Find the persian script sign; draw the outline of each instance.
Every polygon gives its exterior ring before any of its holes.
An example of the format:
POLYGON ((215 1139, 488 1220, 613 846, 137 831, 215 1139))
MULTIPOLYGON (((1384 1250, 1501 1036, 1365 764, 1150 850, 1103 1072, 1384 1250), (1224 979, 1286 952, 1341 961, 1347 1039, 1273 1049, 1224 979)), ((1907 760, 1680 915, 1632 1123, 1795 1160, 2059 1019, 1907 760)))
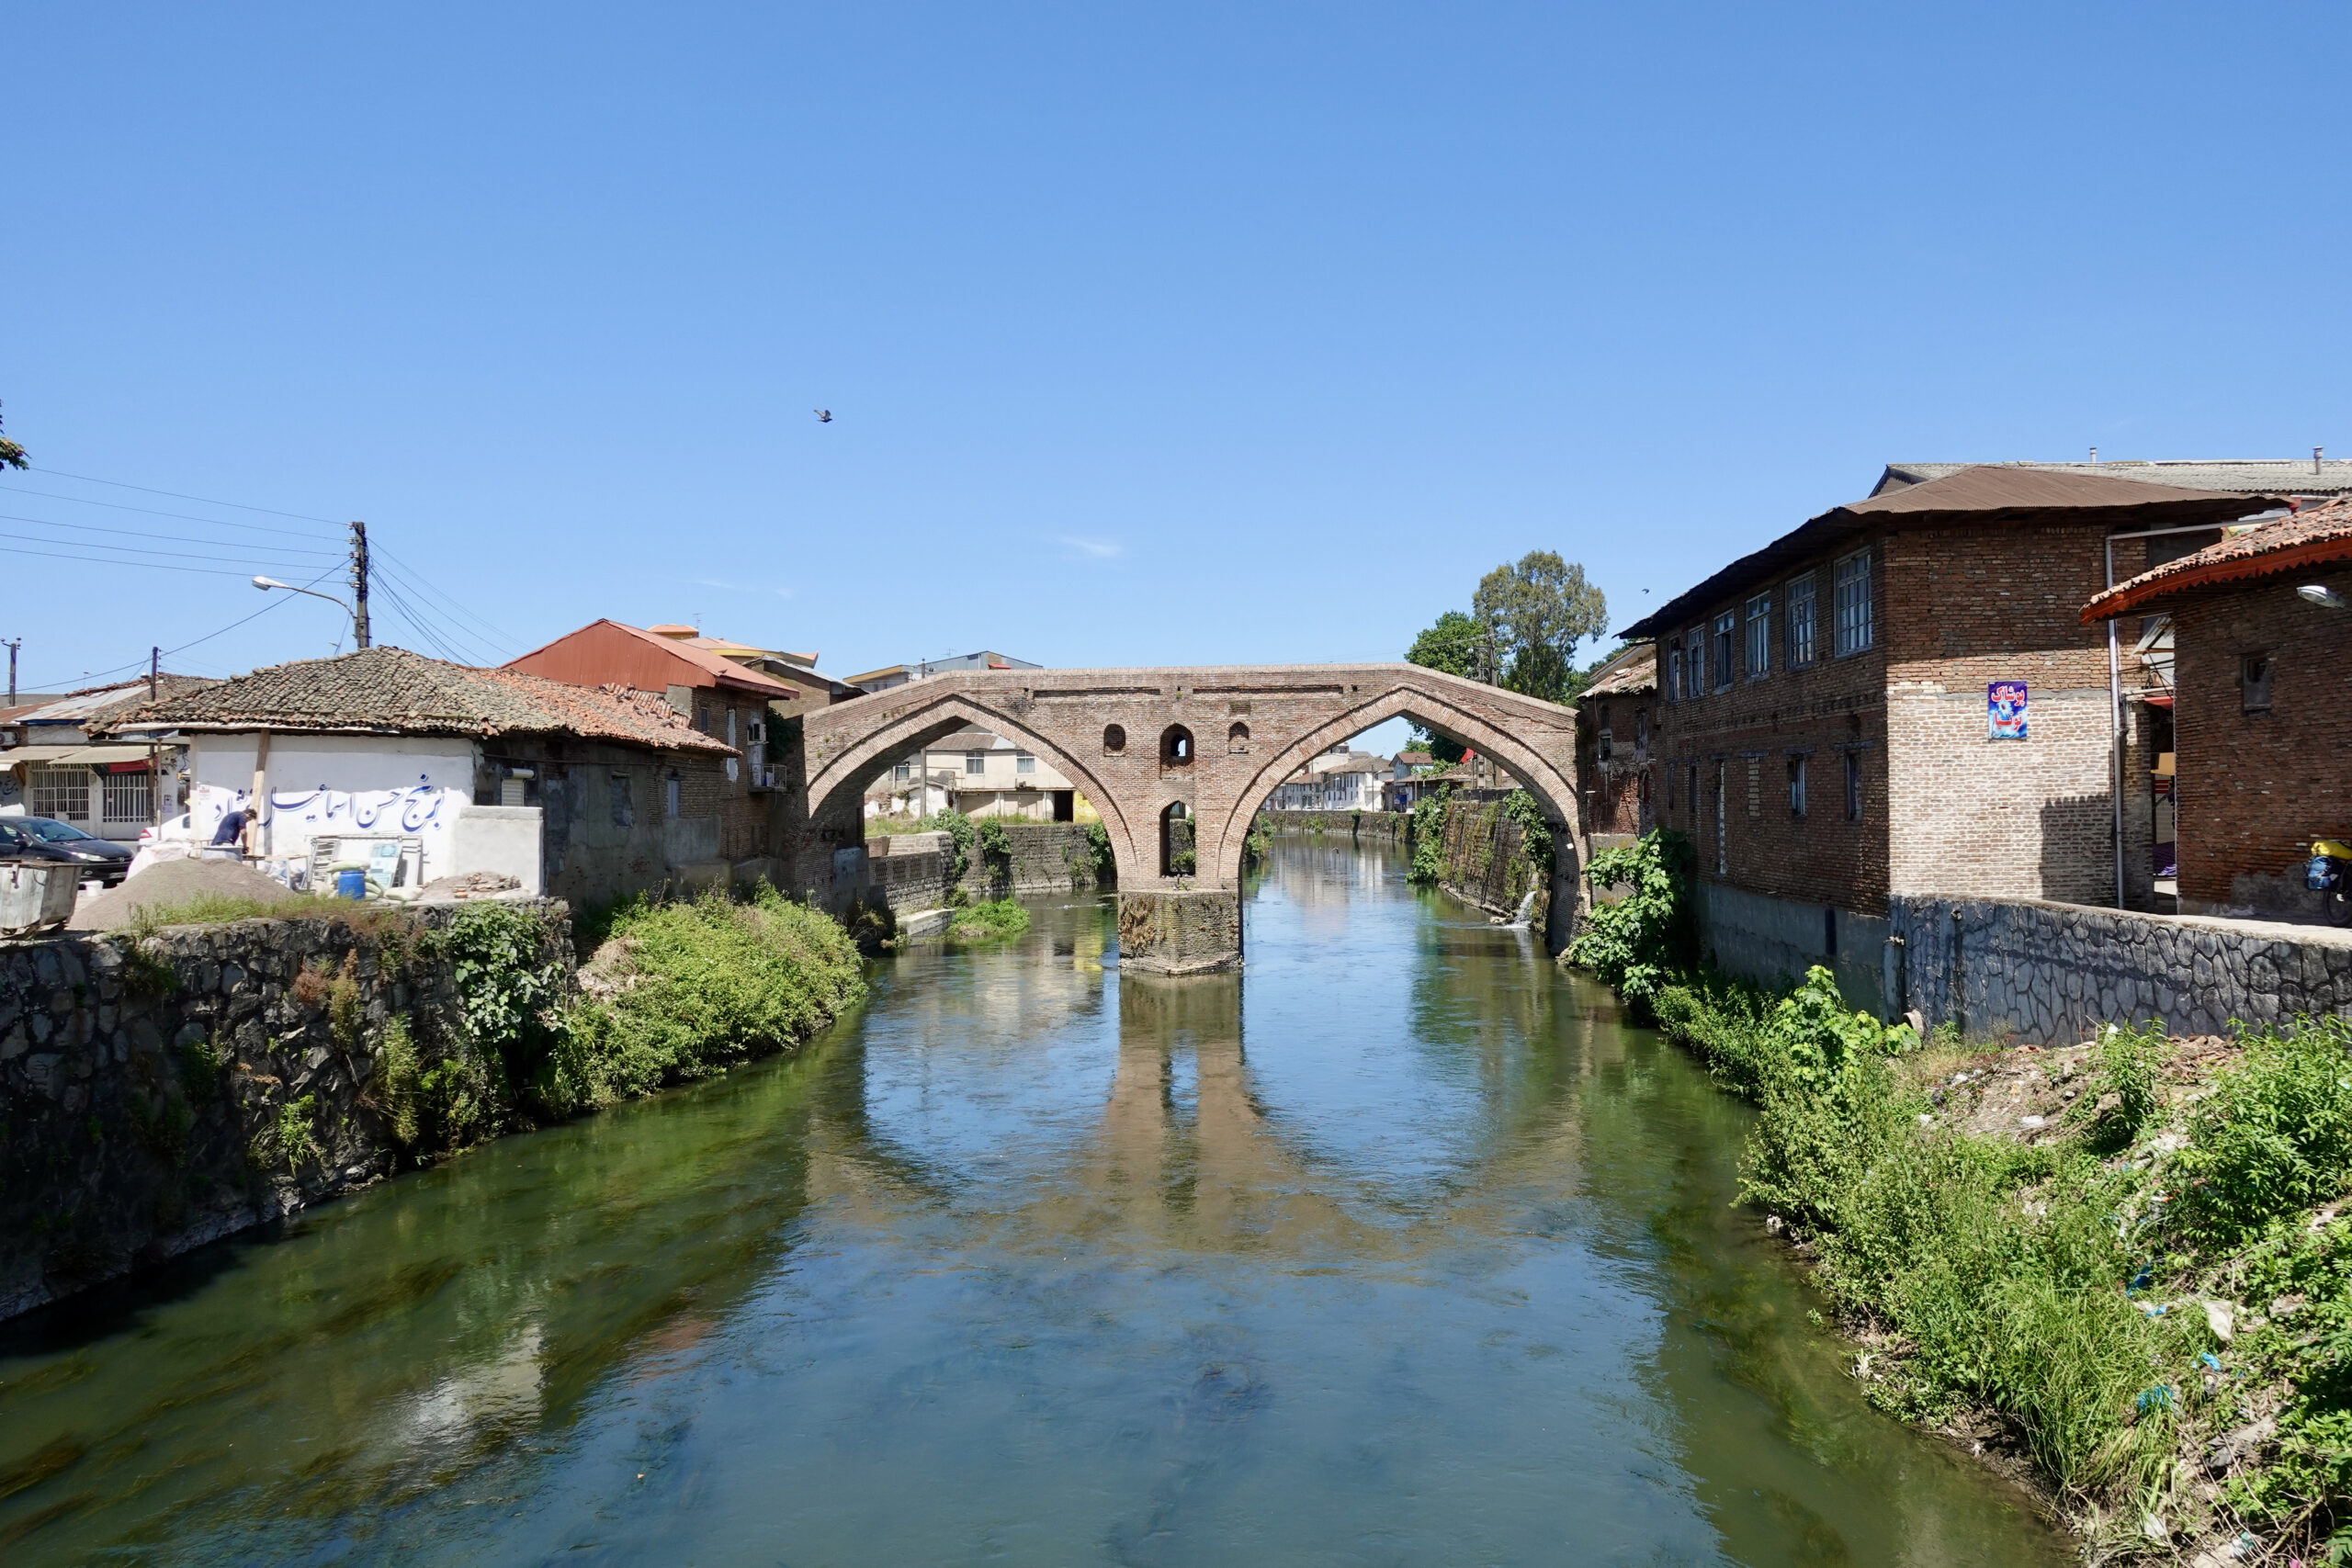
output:
POLYGON ((2007 739, 2024 740, 2028 739, 2028 684, 2023 682, 1993 682, 1987 688, 1988 738, 1995 740, 2007 739))

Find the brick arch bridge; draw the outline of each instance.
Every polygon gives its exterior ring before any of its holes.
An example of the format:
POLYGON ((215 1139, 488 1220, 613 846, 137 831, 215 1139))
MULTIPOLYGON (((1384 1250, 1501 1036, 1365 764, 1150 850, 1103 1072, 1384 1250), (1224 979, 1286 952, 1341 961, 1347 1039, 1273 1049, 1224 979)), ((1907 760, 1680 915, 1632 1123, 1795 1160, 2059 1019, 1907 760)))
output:
POLYGON ((1317 753, 1386 719, 1402 716, 1494 758, 1534 796, 1554 829, 1553 942, 1564 942, 1581 896, 1573 710, 1412 664, 978 671, 941 674, 808 713, 802 721, 806 811, 819 840, 839 847, 863 842, 862 803, 868 784, 907 754, 967 728, 989 730, 1049 761, 1102 814, 1114 851, 1121 896, 1122 964, 1178 973, 1225 966, 1239 958, 1238 886, 1243 842, 1253 817, 1277 785, 1317 753), (1162 874, 1162 822, 1177 805, 1194 821, 1197 873, 1182 879, 1162 874))

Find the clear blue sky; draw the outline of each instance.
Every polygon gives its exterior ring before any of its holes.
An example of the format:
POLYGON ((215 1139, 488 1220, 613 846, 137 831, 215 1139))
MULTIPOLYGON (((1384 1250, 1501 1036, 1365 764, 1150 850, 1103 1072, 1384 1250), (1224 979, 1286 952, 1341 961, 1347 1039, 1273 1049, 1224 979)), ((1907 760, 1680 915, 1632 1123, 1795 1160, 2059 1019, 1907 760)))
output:
MULTIPOLYGON (((1583 562, 1623 624, 1728 557, 1869 486, 1886 459, 2306 455, 2318 443, 2352 457, 2345 375, 2343 6, 1088 6, 17 7, 7 25, 0 411, 42 471, 0 479, 0 533, 194 552, 186 564, 279 574, 336 545, 31 495, 36 491, 303 530, 317 526, 60 479, 60 471, 370 525, 381 547, 478 622, 475 657, 514 653, 594 617, 697 620, 726 636, 820 652, 833 672, 989 646, 1054 665, 1390 658, 1492 565, 1541 547, 1583 562)), ((25 681, 57 686, 213 631, 263 603, 243 580, 6 556, 0 637, 23 637, 25 681)), ((210 673, 328 651, 338 612, 300 600, 171 660, 210 673)), ((379 637, 434 650, 379 600, 379 637)))

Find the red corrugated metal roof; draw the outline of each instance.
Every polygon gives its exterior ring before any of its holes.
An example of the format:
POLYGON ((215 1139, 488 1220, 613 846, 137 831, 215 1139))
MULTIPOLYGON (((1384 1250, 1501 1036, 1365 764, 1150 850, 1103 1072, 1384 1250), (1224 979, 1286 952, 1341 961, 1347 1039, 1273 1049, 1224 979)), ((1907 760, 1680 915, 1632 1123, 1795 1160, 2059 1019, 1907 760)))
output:
POLYGON ((780 700, 797 699, 801 689, 731 661, 712 650, 704 637, 672 638, 606 618, 598 620, 503 666, 587 687, 615 682, 658 694, 672 686, 718 686, 780 700))

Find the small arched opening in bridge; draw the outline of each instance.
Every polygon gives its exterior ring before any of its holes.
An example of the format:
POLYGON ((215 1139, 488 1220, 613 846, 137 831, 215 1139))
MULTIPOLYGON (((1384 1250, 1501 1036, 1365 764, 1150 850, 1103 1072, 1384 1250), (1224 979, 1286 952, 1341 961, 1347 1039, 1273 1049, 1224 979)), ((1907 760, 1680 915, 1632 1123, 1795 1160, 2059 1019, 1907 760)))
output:
POLYGON ((1166 877, 1189 876, 1194 874, 1197 864, 1197 848, 1194 825, 1184 804, 1178 802, 1170 804, 1161 813, 1159 822, 1159 874, 1166 877))
POLYGON ((1250 749, 1250 733, 1247 724, 1237 721, 1228 728, 1227 749, 1229 754, 1247 754, 1250 749))
POLYGON ((1105 726, 1102 736, 1102 750, 1105 756, 1116 757, 1124 755, 1126 744, 1126 733, 1124 727, 1114 723, 1105 726))
POLYGON ((1162 733, 1159 744, 1159 762, 1162 774, 1190 771, 1194 760, 1194 744, 1191 730, 1181 725, 1170 725, 1162 733))

